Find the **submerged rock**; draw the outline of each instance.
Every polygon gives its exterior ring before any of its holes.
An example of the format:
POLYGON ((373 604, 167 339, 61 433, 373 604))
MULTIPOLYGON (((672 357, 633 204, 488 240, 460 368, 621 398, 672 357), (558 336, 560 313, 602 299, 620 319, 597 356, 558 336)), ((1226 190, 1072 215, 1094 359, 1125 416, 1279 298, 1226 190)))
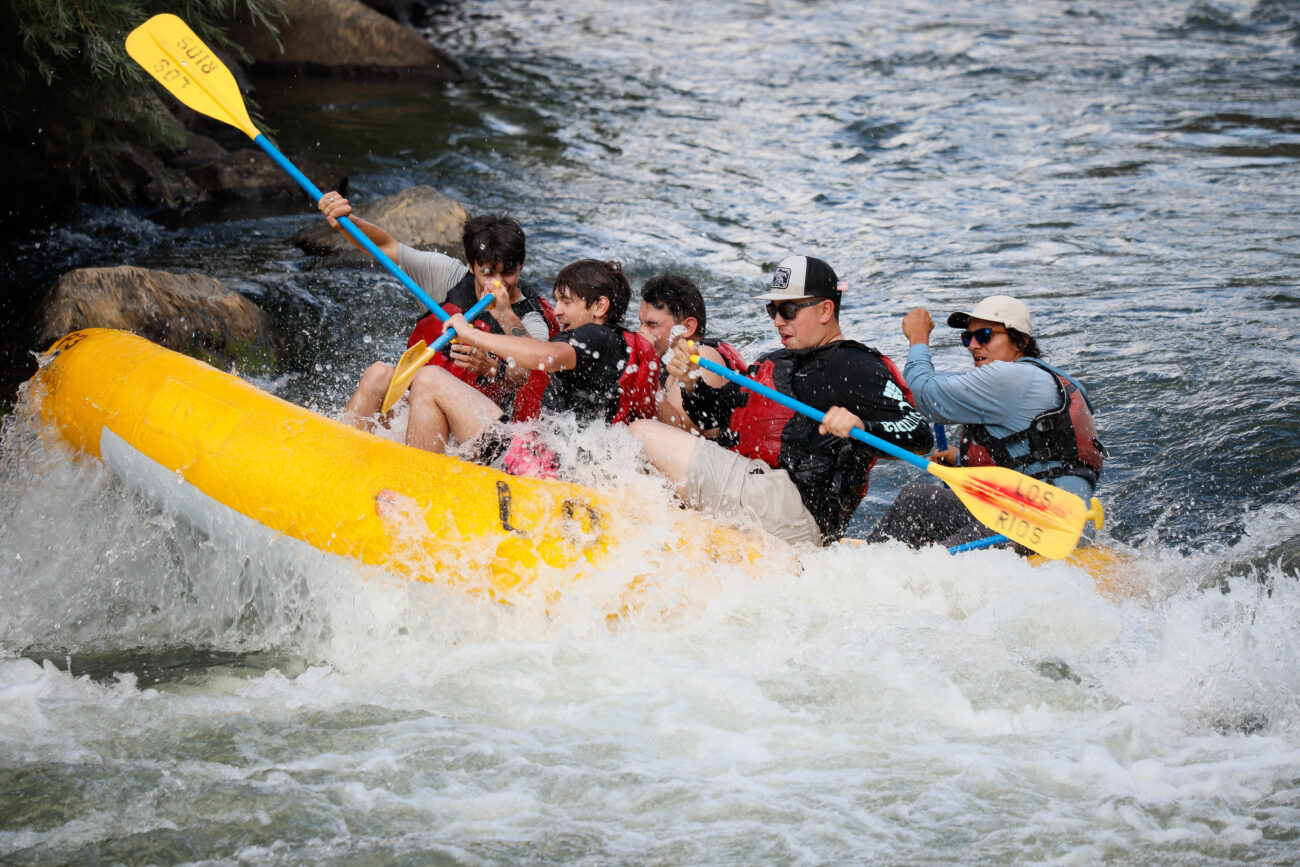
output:
POLYGON ((85 328, 98 327, 125 330, 223 367, 223 362, 238 362, 244 366, 264 367, 274 359, 266 328, 266 316, 258 306, 211 277, 195 272, 180 274, 125 265, 113 267, 76 269, 60 276, 36 312, 39 346, 43 349, 67 333, 85 328))
POLYGON ((167 159, 168 165, 182 169, 188 169, 228 157, 229 151, 213 138, 191 130, 185 130, 185 148, 167 159))
MULTIPOLYGON (((392 196, 363 204, 354 204, 354 215, 380 226, 405 245, 424 250, 435 250, 463 260, 462 229, 470 214, 460 202, 425 185, 417 185, 392 196)), ((369 254, 352 245, 342 233, 328 225, 322 217, 317 224, 292 236, 289 241, 304 251, 323 257, 317 264, 323 266, 360 265, 372 262, 369 254)))

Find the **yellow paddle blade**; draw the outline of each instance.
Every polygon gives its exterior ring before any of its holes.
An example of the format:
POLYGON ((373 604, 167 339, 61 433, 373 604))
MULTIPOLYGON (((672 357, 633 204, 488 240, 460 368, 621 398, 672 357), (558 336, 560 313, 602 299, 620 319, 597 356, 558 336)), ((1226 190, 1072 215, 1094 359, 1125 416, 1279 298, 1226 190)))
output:
POLYGON ((129 55, 183 103, 196 111, 240 129, 252 139, 260 134, 251 121, 233 75, 181 18, 165 13, 152 17, 129 34, 125 44, 129 55))
POLYGON ((416 374, 436 353, 421 340, 406 350, 399 359, 395 371, 385 395, 381 408, 381 413, 387 413, 404 393, 416 374))
POLYGON ((1005 467, 987 466, 952 468, 930 462, 928 471, 947 483, 975 518, 996 532, 1049 559, 1061 559, 1069 556, 1076 546, 1086 524, 1090 519, 1098 529, 1102 526, 1104 514, 1100 501, 1094 497, 1090 506, 1079 497, 1047 482, 1035 479, 1005 467))

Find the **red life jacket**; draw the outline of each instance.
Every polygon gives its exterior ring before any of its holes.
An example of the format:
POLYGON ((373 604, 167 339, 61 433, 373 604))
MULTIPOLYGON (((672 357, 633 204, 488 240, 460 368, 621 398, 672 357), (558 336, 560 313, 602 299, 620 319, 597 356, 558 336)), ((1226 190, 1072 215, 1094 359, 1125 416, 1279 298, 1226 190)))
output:
MULTIPOLYGON (((729 426, 738 438, 732 449, 745 456, 763 461, 773 468, 778 468, 784 430, 788 421, 795 415, 795 411, 756 394, 751 394, 746 403, 731 413, 729 426)), ((792 376, 797 356, 787 353, 763 361, 749 372, 750 377, 768 387, 787 395, 793 395, 792 376)), ((913 396, 896 365, 886 355, 868 347, 862 346, 882 361, 894 382, 910 404, 914 404, 913 396)))
POLYGON ((619 379, 619 398, 618 407, 611 423, 627 423, 640 419, 651 419, 656 417, 660 361, 651 342, 636 332, 623 329, 623 336, 628 349, 628 359, 619 379))
MULTIPOLYGON (((542 396, 549 380, 549 374, 544 371, 531 371, 523 385, 516 390, 501 382, 480 377, 473 372, 452 363, 449 350, 445 348, 427 363, 444 368, 463 381, 474 387, 510 414, 512 421, 527 421, 539 415, 542 396)), ((530 312, 540 312, 547 324, 548 336, 552 337, 560 331, 560 326, 548 301, 528 285, 520 283, 521 300, 512 305, 512 309, 519 318, 530 312)), ((450 290, 444 309, 448 314, 463 313, 477 301, 472 271, 450 290)), ((430 313, 419 320, 408 338, 408 348, 421 340, 430 346, 443 334, 443 322, 434 314, 430 313)), ((503 329, 489 311, 484 311, 472 324, 481 330, 501 334, 503 329)))
MULTIPOLYGON (((732 412, 729 425, 737 438, 732 450, 752 459, 759 459, 775 469, 778 465, 781 446, 781 436, 786 424, 794 416, 794 410, 756 394, 751 394, 745 404, 732 412)), ((761 384, 790 395, 790 377, 794 364, 793 356, 777 357, 783 362, 778 369, 777 359, 768 358, 749 370, 749 376, 761 384)))
POLYGON ((1098 438, 1087 395, 1073 379, 1038 359, 1023 358, 1018 361, 1028 362, 1052 374, 1056 382, 1061 405, 1036 416, 1026 429, 1001 438, 992 435, 984 424, 963 425, 960 446, 961 464, 968 466, 1001 466, 1019 470, 1036 463, 1054 464, 1031 475, 1047 481, 1065 475, 1079 476, 1096 486, 1107 451, 1098 438), (1009 445, 1028 442, 1027 454, 1013 457, 1009 452, 1009 445))

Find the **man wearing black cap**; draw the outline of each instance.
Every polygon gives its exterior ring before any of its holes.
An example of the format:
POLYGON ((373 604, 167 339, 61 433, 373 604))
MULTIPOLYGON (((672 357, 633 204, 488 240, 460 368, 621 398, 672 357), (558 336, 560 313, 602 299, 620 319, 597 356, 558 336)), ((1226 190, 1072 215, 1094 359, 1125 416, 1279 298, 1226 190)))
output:
POLYGON ((840 538, 866 492, 869 473, 879 453, 848 436, 855 425, 913 452, 925 452, 934 444, 928 423, 912 406, 900 375, 884 355, 843 336, 838 321, 843 287, 832 268, 820 259, 795 255, 782 261, 771 278, 768 292, 755 298, 765 304, 783 348, 764 356, 747 371, 751 378, 817 408, 829 407, 822 425, 731 382, 715 388, 703 382, 686 346, 678 346, 668 364, 669 375, 681 382, 684 408, 699 429, 721 428, 718 445, 655 421, 640 421, 630 426, 650 463, 676 484, 677 497, 687 505, 755 524, 792 544, 827 544, 840 538))

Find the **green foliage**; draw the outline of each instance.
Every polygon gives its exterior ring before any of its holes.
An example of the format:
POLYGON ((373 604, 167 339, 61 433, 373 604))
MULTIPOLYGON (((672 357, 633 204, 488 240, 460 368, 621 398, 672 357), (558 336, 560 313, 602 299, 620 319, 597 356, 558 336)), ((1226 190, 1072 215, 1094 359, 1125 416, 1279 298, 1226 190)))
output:
POLYGON ((123 45, 127 33, 156 13, 169 11, 182 17, 212 48, 229 59, 249 60, 244 51, 228 37, 227 29, 236 19, 276 33, 284 0, 5 0, 0 5, 0 127, 4 134, 0 155, 13 177, 11 184, 37 205, 84 197, 118 202, 139 199, 146 169, 158 169, 158 154, 180 149, 185 141, 182 129, 148 77, 128 56, 123 45))

